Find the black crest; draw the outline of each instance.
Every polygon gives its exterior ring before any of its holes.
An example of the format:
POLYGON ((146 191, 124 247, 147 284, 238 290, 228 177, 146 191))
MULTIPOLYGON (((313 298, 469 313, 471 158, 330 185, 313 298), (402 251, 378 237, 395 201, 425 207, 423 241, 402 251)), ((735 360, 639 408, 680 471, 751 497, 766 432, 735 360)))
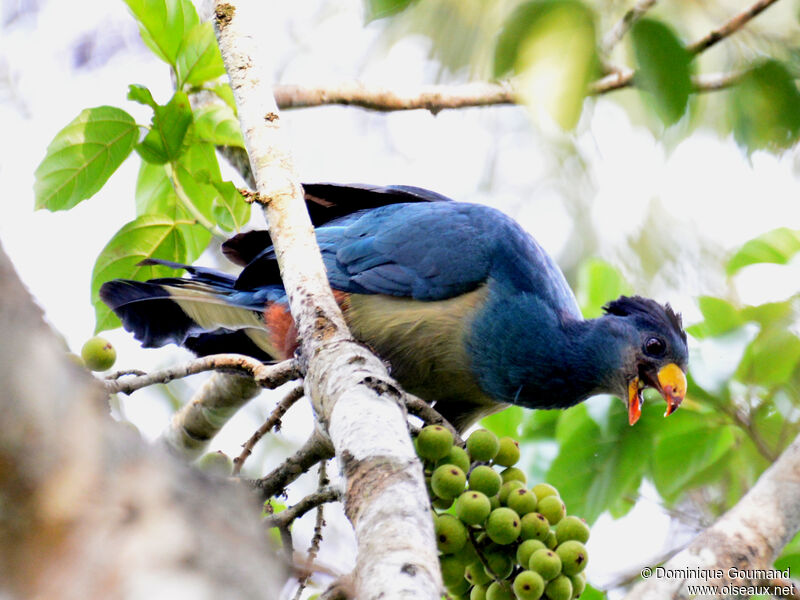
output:
POLYGON ((606 304, 602 309, 608 314, 619 316, 632 316, 639 315, 645 318, 667 326, 673 329, 685 343, 688 337, 683 329, 681 316, 673 310, 669 304, 662 305, 651 299, 638 296, 620 296, 619 298, 606 304))

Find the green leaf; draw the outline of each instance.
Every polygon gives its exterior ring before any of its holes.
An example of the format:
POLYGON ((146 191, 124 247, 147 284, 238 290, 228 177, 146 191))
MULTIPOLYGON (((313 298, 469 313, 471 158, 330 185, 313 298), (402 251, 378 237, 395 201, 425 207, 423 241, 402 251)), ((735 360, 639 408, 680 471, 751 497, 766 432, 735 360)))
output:
POLYGON ((748 241, 732 256, 727 265, 726 270, 729 275, 734 274, 744 267, 753 264, 763 263, 786 264, 800 249, 800 230, 782 227, 768 232, 748 241))
POLYGON ((156 106, 151 128, 141 143, 136 146, 136 150, 145 161, 157 164, 163 164, 176 160, 183 151, 183 143, 193 118, 188 96, 183 92, 177 91, 165 106, 156 106))
POLYGON ((215 199, 212 208, 213 214, 218 225, 222 228, 228 231, 234 230, 239 231, 247 224, 250 219, 251 213, 251 205, 245 201, 232 182, 216 181, 210 182, 219 194, 215 199))
POLYGON ((227 105, 207 105, 195 111, 194 121, 195 125, 194 132, 197 139, 217 145, 232 146, 244 148, 244 141, 242 136, 239 122, 233 110, 227 105))
POLYGON ((225 73, 224 67, 211 22, 196 24, 184 34, 183 41, 176 58, 176 71, 178 79, 178 88, 185 84, 198 85, 210 80, 216 79, 225 73))
POLYGON ((791 574, 800 572, 800 531, 795 536, 784 548, 780 556, 775 562, 775 568, 782 570, 789 568, 791 574))
POLYGON ((234 116, 236 113, 236 108, 235 99, 231 88, 229 84, 225 83, 226 84, 218 84, 204 88, 212 92, 225 102, 234 112, 234 116))
POLYGON ((719 462, 733 447, 735 438, 731 426, 722 425, 704 414, 684 410, 677 412, 669 417, 658 431, 652 458, 652 472, 653 480, 660 494, 669 503, 675 502, 685 491, 694 478, 719 462))
POLYGON ((622 295, 632 293, 632 288, 617 269, 610 264, 598 258, 590 258, 581 265, 578 274, 578 301, 585 318, 594 318, 603 314, 602 307, 608 302, 617 298, 622 295))
POLYGON ((558 422, 557 436, 561 444, 558 455, 551 465, 547 477, 548 482, 557 487, 570 511, 592 522, 604 511, 611 508, 620 509, 620 502, 627 496, 636 494, 641 483, 651 452, 654 432, 661 423, 661 407, 651 403, 645 403, 642 416, 635 426, 629 426, 624 405, 614 399, 603 413, 601 423, 596 422, 590 415, 586 404, 581 404, 568 410, 558 422))
POLYGON ((691 78, 691 56, 672 29, 663 23, 649 18, 644 18, 637 21, 631 29, 631 36, 637 68, 635 82, 650 98, 659 117, 668 126, 679 120, 685 112, 692 89, 691 78))
POLYGON ((775 328, 762 331, 747 348, 737 371, 737 378, 745 382, 761 385, 771 386, 785 383, 789 380, 800 361, 800 339, 788 330, 775 328))
POLYGON ((138 139, 139 131, 133 117, 121 109, 109 106, 102 106, 83 110, 80 115, 58 133, 47 148, 46 156, 36 169, 34 187, 36 209, 45 208, 52 211, 69 209, 98 192, 109 178, 128 156, 138 139))
POLYGON ((698 299, 699 308, 704 317, 704 321, 689 328, 691 334, 698 338, 719 336, 729 332, 743 325, 746 321, 742 316, 737 308, 723 299, 709 296, 703 296, 698 299))
MULTIPOLYGON (((167 216, 177 222, 188 222, 193 221, 191 214, 180 202, 164 166, 149 163, 142 161, 137 179, 135 198, 138 217, 146 214, 167 216)), ((209 245, 212 235, 206 228, 198 224, 182 224, 177 225, 178 230, 183 236, 186 249, 186 263, 193 263, 209 245)))
POLYGON ((774 60, 767 60, 750 69, 734 88, 729 96, 729 111, 736 141, 749 152, 759 149, 777 151, 789 148, 794 144, 800 133, 800 95, 793 76, 785 66, 774 60))
POLYGON ((99 288, 104 282, 117 278, 141 280, 172 275, 174 270, 160 265, 146 266, 138 266, 139 262, 147 258, 159 258, 177 262, 186 262, 186 250, 183 238, 174 219, 161 215, 143 215, 125 225, 115 234, 98 256, 93 270, 91 288, 91 296, 96 315, 96 326, 95 333, 118 326, 120 321, 99 298, 99 288))
POLYGON ((498 78, 512 70, 517 76, 517 88, 524 102, 537 118, 541 112, 547 113, 562 129, 572 129, 579 119, 589 84, 597 72, 596 31, 594 12, 579 0, 534 0, 520 5, 506 21, 499 37, 495 52, 494 72, 498 78))
POLYGON ((150 107, 154 110, 158 110, 158 105, 153 98, 152 94, 146 86, 139 84, 130 84, 127 98, 130 100, 150 107))
POLYGON ((481 420, 481 425, 493 432, 500 437, 507 436, 517 439, 520 425, 524 416, 524 412, 522 408, 518 406, 511 406, 498 413, 488 416, 481 420))
POLYGON ((138 22, 140 33, 145 44, 160 58, 169 64, 174 66, 180 48, 186 32, 199 23, 199 19, 195 9, 190 0, 124 0, 138 22))
POLYGON ((411 4, 413 0, 365 0, 365 5, 366 21, 370 22, 374 20, 391 16, 403 11, 411 4))
POLYGON ((607 595, 603 592, 594 588, 589 584, 587 583, 586 587, 584 591, 579 598, 582 600, 607 600, 607 595))
POLYGON ((555 410, 541 410, 527 411, 523 422, 520 436, 520 440, 529 440, 554 439, 558 421, 562 411, 557 409, 555 410))

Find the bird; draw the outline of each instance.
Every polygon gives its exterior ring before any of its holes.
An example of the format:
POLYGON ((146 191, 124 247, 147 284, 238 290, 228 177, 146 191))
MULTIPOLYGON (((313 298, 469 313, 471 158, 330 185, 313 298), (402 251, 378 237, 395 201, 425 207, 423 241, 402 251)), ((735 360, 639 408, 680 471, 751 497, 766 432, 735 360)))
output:
MULTIPOLYGON (((454 201, 438 193, 414 186, 318 183, 302 186, 331 288, 353 336, 385 361, 404 390, 428 402, 461 433, 482 418, 513 404, 532 409, 565 409, 598 394, 614 394, 625 402, 630 426, 640 419, 644 388, 655 388, 666 401, 666 417, 679 407, 687 391, 688 341, 679 315, 668 305, 640 296, 622 296, 606 304, 600 317, 584 319, 574 295, 558 265, 529 233, 510 217, 490 206, 454 201)), ((297 335, 268 231, 255 230, 237 234, 222 245, 223 255, 243 268, 238 275, 151 258, 141 264, 159 264, 185 270, 187 275, 139 281, 120 279, 105 282, 99 295, 145 348, 178 343, 200 356, 235 351, 267 362, 291 357, 298 347, 297 335)))

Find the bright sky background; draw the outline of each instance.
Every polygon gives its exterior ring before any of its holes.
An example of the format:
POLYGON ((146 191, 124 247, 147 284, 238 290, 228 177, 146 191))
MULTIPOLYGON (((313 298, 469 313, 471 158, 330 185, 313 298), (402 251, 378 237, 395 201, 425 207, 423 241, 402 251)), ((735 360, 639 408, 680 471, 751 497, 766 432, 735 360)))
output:
MULTIPOLYGON (((138 161, 128 162, 96 197, 67 213, 33 212, 33 173, 53 135, 86 107, 107 104, 123 107, 145 124, 149 118, 143 107, 124 100, 129 82, 149 85, 157 101, 165 102, 171 93, 168 69, 144 48, 121 0, 84 0, 80 3, 39 0, 40 9, 7 22, 19 7, 31 6, 33 0, 0 1, 0 43, 0 241, 54 328, 63 334, 73 352, 93 333, 94 317, 88 296, 93 261, 115 230, 134 217, 133 186, 138 161)), ((731 140, 720 140, 714 132, 695 134, 668 153, 647 129, 631 125, 624 111, 610 100, 600 100, 594 107, 590 130, 575 141, 590 163, 586 202, 601 242, 600 253, 609 260, 624 256, 628 237, 642 229, 655 201, 662 217, 646 234, 667 241, 687 255, 678 286, 654 283, 649 291, 683 311, 690 322, 698 316, 693 298, 702 293, 720 293, 726 284, 717 273, 692 260, 707 244, 720 256, 754 236, 777 226, 797 227, 800 220, 798 157, 788 152, 783 158, 757 152, 749 161, 731 140)), ((305 181, 400 183, 428 187, 457 199, 492 204, 516 216, 554 256, 564 256, 572 218, 562 204, 558 187, 546 183, 555 167, 531 129, 524 110, 516 107, 446 111, 435 117, 425 112, 382 114, 336 107, 285 113, 299 170, 305 181)), ((274 2, 269 4, 281 54, 279 80, 286 83, 331 83, 355 80, 401 88, 433 81, 425 39, 410 38, 388 49, 379 42, 380 23, 364 27, 360 0, 342 0, 336 3, 289 2, 282 18, 274 2)), ((644 500, 629 518, 611 525, 603 519, 596 527, 589 577, 599 584, 621 565, 636 565, 659 553, 670 522, 653 501, 644 500), (642 540, 643 519, 650 534, 642 540), (637 540, 620 547, 619 539, 637 540)), ((737 278, 736 292, 743 303, 783 298, 797 291, 797 267, 750 267, 737 278)), ((116 366, 148 369, 178 361, 174 349, 142 351, 129 335, 119 330, 105 334, 117 347, 121 357, 116 366)), ((160 395, 142 393, 124 402, 126 415, 150 438, 157 436, 169 416, 160 395)), ((235 456, 244 438, 259 424, 273 403, 253 403, 243 413, 237 427, 226 428, 213 445, 235 456)), ((306 437, 311 420, 307 410, 295 410, 283 429, 289 443, 272 442, 261 449, 275 459, 306 437)), ((323 547, 322 560, 337 561, 337 552, 323 547)), ((331 525, 346 540, 347 523, 331 525)))

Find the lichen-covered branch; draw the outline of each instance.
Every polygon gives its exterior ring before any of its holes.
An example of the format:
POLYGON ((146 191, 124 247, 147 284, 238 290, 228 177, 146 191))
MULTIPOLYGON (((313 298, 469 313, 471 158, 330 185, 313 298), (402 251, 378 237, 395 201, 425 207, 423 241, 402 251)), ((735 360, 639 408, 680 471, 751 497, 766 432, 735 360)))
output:
POLYGON ((285 578, 259 526, 257 509, 248 493, 214 481, 142 442, 132 431, 109 419, 106 393, 96 379, 70 361, 0 248, 0 401, 3 425, 0 429, 0 571, 0 595, 4 598, 46 598, 50 600, 75 600, 89 598, 160 598, 170 589, 192 590, 192 596, 228 600, 262 597, 277 598, 285 578))
POLYGON ((355 581, 358 598, 414 598, 435 600, 440 597, 441 584, 433 528, 422 471, 406 429, 406 415, 399 389, 389 376, 383 363, 352 338, 327 283, 327 277, 304 203, 304 195, 295 170, 271 85, 270 57, 258 45, 280 37, 269 30, 279 25, 257 17, 261 2, 254 0, 225 1, 218 0, 215 10, 215 30, 236 103, 258 195, 264 206, 278 262, 301 344, 300 357, 306 391, 314 405, 320 427, 329 438, 343 469, 346 485, 345 508, 355 530, 358 551, 355 581))
MULTIPOLYGON (((675 575, 670 577, 653 577, 636 585, 625 598, 631 600, 686 600, 694 596, 689 594, 688 586, 693 584, 723 586, 727 585, 744 586, 769 585, 755 571, 771 569, 774 561, 784 547, 800 529, 800 436, 798 436, 775 463, 763 473, 751 490, 730 510, 704 531, 685 549, 674 556, 662 566, 675 575), (732 577, 732 568, 744 573, 744 577, 732 577)), ((715 597, 732 600, 741 596, 737 594, 725 594, 721 593, 715 597)))
POLYGON ((745 10, 733 17, 721 26, 711 31, 703 37, 695 42, 686 47, 688 51, 693 54, 699 54, 739 30, 751 20, 778 0, 759 0, 745 10))

